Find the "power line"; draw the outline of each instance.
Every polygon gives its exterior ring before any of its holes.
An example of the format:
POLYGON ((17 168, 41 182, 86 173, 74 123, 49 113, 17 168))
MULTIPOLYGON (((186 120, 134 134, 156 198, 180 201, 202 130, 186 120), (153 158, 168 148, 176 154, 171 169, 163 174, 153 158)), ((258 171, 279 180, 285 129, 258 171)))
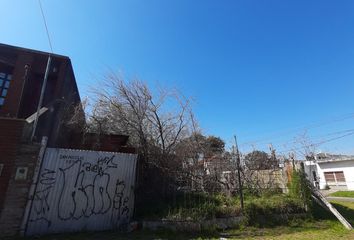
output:
POLYGON ((289 152, 303 149, 309 147, 315 147, 323 144, 326 143, 333 141, 349 136, 354 135, 354 132, 352 132, 338 137, 332 138, 325 140, 312 144, 305 145, 300 147, 294 148, 289 149, 278 152, 279 153, 285 153, 289 152))
MULTIPOLYGON (((313 141, 314 140, 320 138, 336 135, 347 133, 349 133, 354 132, 354 129, 349 129, 347 130, 343 130, 329 133, 320 135, 312 136, 308 136, 308 139, 313 141)), ((293 140, 297 138, 293 138, 292 140, 284 141, 283 140, 277 141, 272 141, 271 143, 279 146, 281 144, 276 144, 281 142, 284 147, 288 144, 295 144, 300 142, 297 140, 293 140)))
POLYGON ((38 1, 40 8, 43 20, 45 27, 48 40, 51 51, 51 53, 53 53, 53 49, 52 44, 50 37, 48 28, 46 19, 44 13, 43 8, 41 2, 41 0, 38 0, 38 1))
MULTIPOLYGON (((309 136, 303 140, 306 140, 302 142, 303 146, 305 142, 313 142, 317 140, 321 140, 326 137, 345 134, 354 132, 354 129, 346 129, 348 130, 343 130, 334 132, 330 132, 330 133, 313 136, 309 136)), ((301 144, 301 139, 298 139, 298 140, 295 138, 285 141, 281 140, 282 141, 271 141, 270 143, 275 146, 275 149, 285 149, 290 148, 291 145, 296 144, 301 144)))
POLYGON ((348 114, 340 116, 328 121, 313 123, 306 126, 294 128, 294 129, 282 132, 281 132, 278 134, 269 135, 269 137, 253 140, 245 142, 239 145, 241 146, 254 145, 252 144, 263 142, 269 142, 269 140, 271 140, 275 138, 280 138, 278 137, 286 136, 292 133, 299 131, 306 131, 310 129, 319 127, 330 124, 336 122, 343 121, 354 117, 354 113, 349 113, 351 114, 348 114))

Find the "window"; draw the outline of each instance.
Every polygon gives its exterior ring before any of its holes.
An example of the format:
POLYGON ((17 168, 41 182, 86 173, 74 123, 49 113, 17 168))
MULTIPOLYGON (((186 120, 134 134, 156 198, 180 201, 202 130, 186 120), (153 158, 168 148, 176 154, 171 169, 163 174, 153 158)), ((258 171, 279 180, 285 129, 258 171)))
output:
POLYGON ((334 172, 324 172, 325 179, 328 184, 342 184, 346 182, 345 177, 343 171, 338 171, 334 172))
POLYGON ((5 99, 6 98, 12 77, 12 76, 13 75, 2 72, 0 72, 0 108, 4 105, 5 99))
POLYGON ((343 171, 339 172, 335 172, 336 181, 339 182, 345 182, 346 181, 345 178, 343 171))

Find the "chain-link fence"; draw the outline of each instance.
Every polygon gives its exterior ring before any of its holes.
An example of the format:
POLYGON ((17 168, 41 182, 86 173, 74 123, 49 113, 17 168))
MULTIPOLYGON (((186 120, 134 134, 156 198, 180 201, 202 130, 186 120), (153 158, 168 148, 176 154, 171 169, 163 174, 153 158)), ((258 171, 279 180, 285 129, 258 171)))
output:
POLYGON ((190 162, 174 169, 162 169, 158 167, 151 167, 143 173, 137 192, 137 216, 144 216, 167 217, 170 219, 178 219, 193 218, 195 219, 222 216, 237 216, 242 212, 243 202, 251 198, 280 195, 292 192, 291 188, 298 188, 289 184, 293 175, 293 171, 300 168, 289 161, 282 164, 272 164, 268 169, 263 165, 252 168, 243 161, 239 165, 233 156, 220 155, 202 159, 196 162, 190 162))

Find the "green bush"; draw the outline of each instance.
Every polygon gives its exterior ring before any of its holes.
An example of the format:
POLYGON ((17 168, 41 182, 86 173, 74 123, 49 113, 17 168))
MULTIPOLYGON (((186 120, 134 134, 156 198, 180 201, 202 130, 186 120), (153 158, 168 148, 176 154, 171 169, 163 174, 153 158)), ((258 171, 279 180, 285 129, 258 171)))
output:
POLYGON ((258 198, 250 199, 245 202, 245 209, 244 213, 248 220, 248 225, 266 225, 270 226, 287 223, 288 217, 290 214, 305 213, 302 201, 300 199, 294 198, 284 194, 277 194, 279 195, 267 196, 263 196, 258 198))
POLYGON ((248 213, 254 213, 259 215, 280 214, 289 214, 302 212, 304 211, 301 200, 285 195, 276 195, 271 197, 263 197, 257 198, 247 201, 246 200, 245 211, 248 213))
POLYGON ((307 210, 311 209, 312 205, 312 201, 311 194, 312 194, 311 189, 311 185, 307 179, 305 174, 304 171, 300 170, 294 170, 292 174, 292 177, 290 182, 288 185, 289 192, 289 196, 295 199, 302 201, 303 208, 307 210))
MULTIPOLYGON (((222 194, 192 193, 181 193, 175 195, 175 197, 165 202, 157 202, 145 205, 143 211, 139 211, 140 215, 136 215, 141 218, 153 218, 173 220, 193 220, 197 221, 201 220, 226 217, 238 216, 242 215, 241 206, 239 196, 229 196, 222 194)), ((297 213, 304 213, 306 209, 302 198, 292 193, 288 195, 273 190, 271 191, 265 191, 261 194, 254 195, 249 192, 245 194, 243 215, 247 217, 249 223, 257 222, 258 216, 264 216, 271 218, 272 215, 286 215, 297 213)))
POLYGON ((241 214, 241 209, 239 204, 236 199, 220 194, 209 195, 205 194, 184 194, 178 198, 175 205, 170 207, 167 215, 165 218, 173 220, 197 220, 210 219, 218 217, 222 217, 237 216, 241 214))

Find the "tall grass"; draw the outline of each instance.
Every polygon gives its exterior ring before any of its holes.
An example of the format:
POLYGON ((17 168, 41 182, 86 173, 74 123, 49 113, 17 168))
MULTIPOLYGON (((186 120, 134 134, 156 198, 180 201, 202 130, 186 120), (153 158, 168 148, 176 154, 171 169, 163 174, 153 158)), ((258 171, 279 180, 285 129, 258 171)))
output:
POLYGON ((191 193, 180 193, 173 201, 165 202, 155 202, 146 206, 140 216, 144 218, 154 218, 172 220, 197 220, 197 221, 201 220, 226 217, 231 217, 243 215, 249 217, 247 218, 252 219, 259 215, 270 216, 276 214, 281 214, 304 213, 305 211, 302 200, 285 194, 277 193, 265 193, 262 195, 256 195, 246 194, 244 202, 245 209, 242 214, 240 201, 238 196, 228 196, 221 194, 191 193))

